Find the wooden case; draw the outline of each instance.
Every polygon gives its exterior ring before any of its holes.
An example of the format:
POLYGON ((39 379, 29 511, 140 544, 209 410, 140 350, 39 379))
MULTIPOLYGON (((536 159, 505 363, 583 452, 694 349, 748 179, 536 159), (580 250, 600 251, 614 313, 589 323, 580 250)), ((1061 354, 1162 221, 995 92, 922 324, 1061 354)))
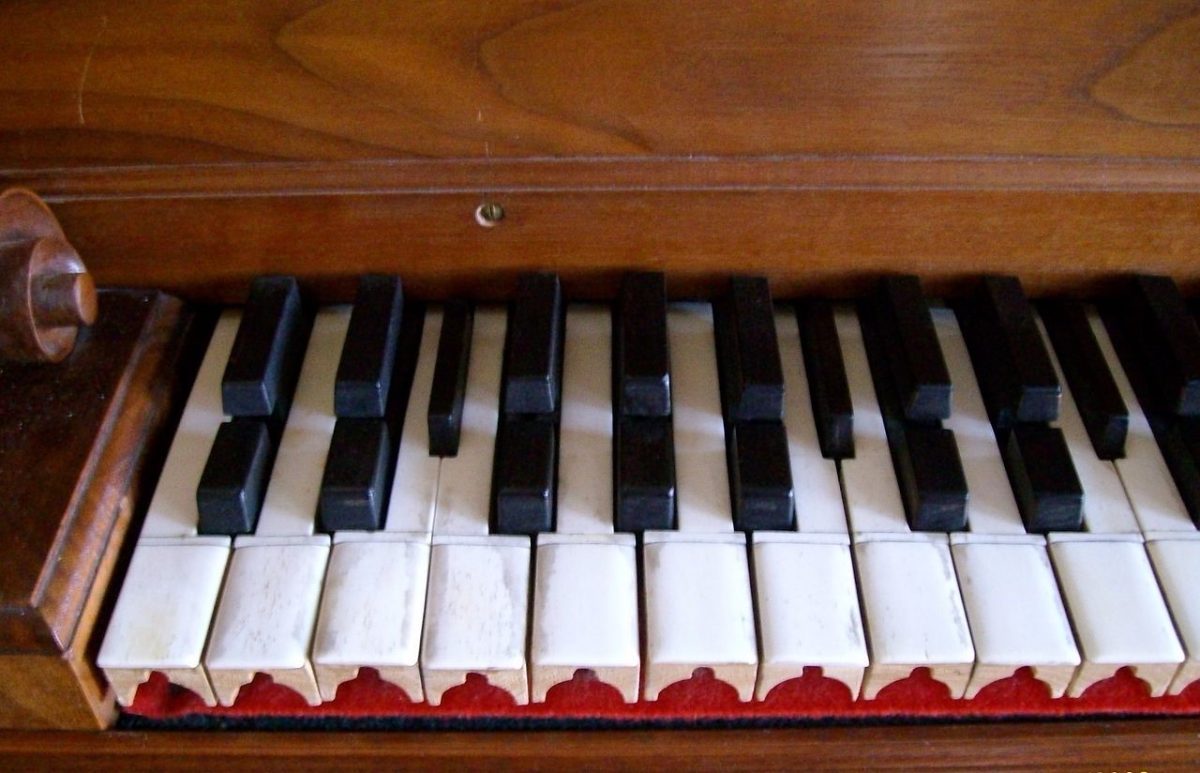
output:
MULTIPOLYGON (((778 298, 805 293, 847 296, 884 271, 918 272, 933 292, 953 294, 960 281, 984 271, 1016 273, 1033 293, 1102 294, 1111 278, 1134 269, 1171 274, 1191 292, 1200 284, 1200 11, 1194 0, 1035 2, 1024 0, 921 0, 914 2, 531 0, 473 3, 450 0, 219 0, 5 2, 0 17, 0 187, 23 184, 46 197, 100 285, 165 290, 192 302, 238 302, 259 273, 292 272, 322 300, 349 299, 355 276, 372 269, 400 272, 413 296, 504 298, 523 269, 556 269, 571 297, 608 297, 627 268, 663 269, 673 296, 710 294, 731 269, 768 275, 778 298)), ((690 734, 654 732, 362 738, 163 736, 9 733, 0 748, 18 755, 100 755, 99 761, 160 763, 184 751, 257 761, 311 747, 308 763, 337 762, 344 751, 372 759, 393 755, 416 764, 525 762, 637 764, 654 759, 756 767, 814 758, 829 764, 1064 765, 1141 768, 1195 762, 1195 720, 1088 723, 731 731, 690 734)), ((63 502, 30 492, 46 513, 22 512, 36 538, 0 575, 8 616, 0 616, 0 671, 14 687, 0 702, 0 722, 21 727, 93 723, 97 682, 81 645, 126 532, 136 476, 123 459, 142 458, 159 416, 135 410, 150 392, 161 407, 180 338, 178 308, 156 300, 125 356, 140 384, 87 409, 112 445, 47 434, 17 444, 58 478, 83 482, 63 502), (89 495, 106 475, 118 482, 89 495)), ((45 383, 25 404, 58 405, 72 393, 45 383)), ((0 480, 14 477, 7 452, 0 480)), ((10 530, 0 544, 26 544, 10 530)))

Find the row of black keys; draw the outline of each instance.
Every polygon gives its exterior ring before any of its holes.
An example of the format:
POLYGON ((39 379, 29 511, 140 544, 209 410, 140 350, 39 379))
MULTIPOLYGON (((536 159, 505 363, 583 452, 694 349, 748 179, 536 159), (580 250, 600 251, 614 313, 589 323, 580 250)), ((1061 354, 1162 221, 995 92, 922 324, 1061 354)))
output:
MULTIPOLYGON (((985 277, 972 297, 954 305, 1023 519, 1031 532, 1080 529, 1083 494, 1060 431, 1048 425, 1058 416, 1061 389, 1028 303, 1016 278, 985 277)), ((318 520, 325 531, 381 528, 421 337, 421 304, 404 303, 399 278, 373 275, 361 280, 339 366, 334 395, 336 422, 322 486, 318 520)), ((876 294, 859 305, 864 340, 908 519, 916 530, 949 531, 965 528, 968 491, 953 434, 940 426, 950 416, 952 387, 919 279, 909 275, 881 279, 876 294)), ((234 419, 221 425, 197 492, 201 533, 240 534, 253 532, 300 366, 311 319, 294 278, 269 276, 254 283, 222 383, 223 410, 234 419)), ((505 350, 491 514, 493 532, 528 534, 554 530, 565 306, 556 275, 522 276, 511 310, 505 350)), ((794 524, 794 499, 783 414, 783 379, 769 287, 762 278, 734 277, 728 293, 714 304, 716 340, 735 526, 742 530, 789 529, 794 524)), ((675 477, 666 292, 662 274, 627 275, 615 310, 613 351, 615 527, 623 532, 675 527, 675 477)), ((1192 514, 1200 512, 1200 331, 1170 279, 1142 276, 1131 278, 1127 294, 1104 310, 1106 325, 1192 514)), ((1129 416, 1079 302, 1044 303, 1042 316, 1097 454, 1106 460, 1121 456, 1129 416)), ((831 460, 853 457, 853 412, 831 305, 814 300, 796 306, 820 449, 831 460)), ((446 303, 427 420, 431 455, 456 454, 471 343, 472 307, 462 302, 446 303)))

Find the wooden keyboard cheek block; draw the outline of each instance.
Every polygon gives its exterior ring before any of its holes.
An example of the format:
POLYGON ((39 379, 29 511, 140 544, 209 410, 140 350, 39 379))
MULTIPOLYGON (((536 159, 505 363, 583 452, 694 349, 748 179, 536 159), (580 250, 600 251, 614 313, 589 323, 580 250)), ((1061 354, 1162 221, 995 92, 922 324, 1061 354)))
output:
POLYGON ((176 385, 190 380, 179 360, 191 319, 176 300, 155 292, 101 292, 95 326, 80 333, 74 352, 60 365, 0 362, 0 402, 5 418, 0 424, 0 490, 5 491, 0 549, 6 560, 0 565, 0 727, 92 727, 107 725, 114 718, 112 694, 94 664, 111 577, 124 559, 121 548, 131 517, 149 492, 155 459, 165 447, 163 434, 176 385))

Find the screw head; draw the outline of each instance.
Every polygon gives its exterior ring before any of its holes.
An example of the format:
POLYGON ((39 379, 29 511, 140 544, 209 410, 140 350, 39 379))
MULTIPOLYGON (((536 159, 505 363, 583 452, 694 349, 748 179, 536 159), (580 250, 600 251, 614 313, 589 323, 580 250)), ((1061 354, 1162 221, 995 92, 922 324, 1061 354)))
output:
POLYGON ((502 205, 497 202, 490 201, 479 205, 476 209, 475 214, 475 219, 480 226, 487 228, 495 227, 505 216, 505 211, 502 205))

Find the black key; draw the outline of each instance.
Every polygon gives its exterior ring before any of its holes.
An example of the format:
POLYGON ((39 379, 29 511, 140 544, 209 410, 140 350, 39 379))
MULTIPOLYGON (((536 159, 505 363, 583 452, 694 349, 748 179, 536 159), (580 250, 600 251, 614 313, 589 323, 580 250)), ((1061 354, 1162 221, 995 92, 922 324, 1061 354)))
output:
POLYGON ((623 532, 640 532, 646 530, 671 530, 676 528, 675 495, 675 464, 672 421, 670 417, 616 417, 614 421, 615 457, 614 461, 616 502, 615 530, 623 532))
POLYGON ((318 517, 322 529, 330 532, 342 530, 377 530, 383 527, 392 485, 392 480, 423 333, 424 306, 420 303, 410 302, 405 304, 398 330, 398 338, 392 357, 392 370, 388 377, 389 386, 383 419, 339 417, 332 435, 318 501, 318 517))
POLYGON ((860 322, 872 378, 885 427, 898 484, 911 529, 922 531, 951 531, 965 528, 968 491, 956 442, 951 432, 942 428, 939 422, 913 422, 904 416, 887 361, 888 338, 881 330, 881 320, 876 304, 869 302, 860 306, 860 322))
POLYGON ((996 430, 1000 433, 1016 422, 1049 422, 1058 418, 1061 389, 1030 306, 1017 279, 1013 277, 986 277, 974 297, 956 307, 956 312, 989 416, 996 430))
POLYGON ((198 533, 208 535, 235 535, 252 533, 256 527, 274 458, 275 448, 265 420, 241 418, 220 424, 196 492, 198 511, 198 533))
POLYGON ((669 416, 671 412, 671 398, 665 279, 662 273, 636 273, 627 275, 623 280, 614 322, 615 329, 613 351, 614 359, 615 397, 618 404, 617 414, 624 416, 669 416))
POLYGON ((767 279, 760 277, 734 277, 731 282, 731 294, 714 305, 714 321, 723 405, 727 422, 742 420, 782 420, 784 388, 772 304, 767 279))
POLYGON ((1200 425, 1194 417, 1173 417, 1169 421, 1159 418, 1150 422, 1164 459, 1181 499, 1193 521, 1200 525, 1200 425))
POLYGON ((222 395, 224 412, 229 415, 254 417, 285 416, 299 373, 310 328, 310 321, 304 309, 297 282, 294 277, 272 276, 254 280, 222 380, 222 395))
POLYGON ((819 443, 823 456, 832 459, 854 458, 853 411, 840 343, 831 304, 823 301, 810 301, 796 308, 805 367, 819 443))
POLYGON ((356 297, 335 381, 334 398, 335 415, 339 417, 380 418, 384 416, 393 372, 404 304, 401 281, 397 276, 370 275, 360 278, 356 297))
POLYGON ((501 419, 498 427, 497 450, 495 456, 491 532, 501 534, 534 534, 553 531, 555 527, 557 475, 557 428, 554 420, 546 417, 522 417, 506 416, 501 419))
POLYGON ((785 531, 794 529, 794 497, 786 430, 782 422, 762 421, 734 422, 727 432, 734 526, 736 530, 747 531, 764 530, 785 531))
POLYGON ((504 356, 504 412, 512 414, 553 414, 559 407, 564 317, 564 311, 559 280, 555 274, 527 274, 520 278, 515 300, 511 306, 507 339, 504 356))
POLYGON ((473 310, 469 304, 456 300, 445 305, 427 418, 430 454, 440 456, 456 456, 459 447, 463 406, 469 363, 473 323, 473 310))
POLYGON ((956 443, 952 432, 935 424, 887 422, 889 442, 908 521, 914 531, 946 532, 964 530, 966 526, 967 485, 956 443))
POLYGON ((1033 533, 1044 533, 1052 531, 1076 531, 1082 528, 1083 493, 1064 437, 1059 429, 1043 425, 1029 424, 1017 424, 1000 439, 1001 451, 1018 507, 1027 530, 1033 533))
POLYGON ((319 499, 319 523, 323 531, 362 530, 373 531, 382 528, 386 501, 392 444, 386 421, 382 419, 360 418, 338 418, 331 439, 319 499))
POLYGON ((904 418, 916 421, 935 421, 948 419, 951 415, 952 385, 919 279, 915 276, 890 276, 881 280, 876 298, 880 330, 887 342, 885 349, 893 382, 904 418))
POLYGON ((1128 412, 1089 323, 1086 309, 1081 302, 1069 300, 1059 300, 1042 304, 1041 316, 1057 355, 1065 379, 1098 458, 1109 460, 1123 457, 1128 425, 1128 412))
POLYGON ((1163 409, 1180 416, 1200 416, 1200 330, 1190 315, 1176 285, 1170 278, 1155 276, 1138 276, 1133 278, 1128 299, 1128 321, 1144 352, 1144 360, 1159 403, 1163 409))
POLYGON ((1103 320, 1120 363, 1146 418, 1182 501, 1193 521, 1200 524, 1200 420, 1193 417, 1179 417, 1162 405, 1161 394, 1153 381, 1152 371, 1146 363, 1146 347, 1135 327, 1130 325, 1128 304, 1118 302, 1100 306, 1103 320))

